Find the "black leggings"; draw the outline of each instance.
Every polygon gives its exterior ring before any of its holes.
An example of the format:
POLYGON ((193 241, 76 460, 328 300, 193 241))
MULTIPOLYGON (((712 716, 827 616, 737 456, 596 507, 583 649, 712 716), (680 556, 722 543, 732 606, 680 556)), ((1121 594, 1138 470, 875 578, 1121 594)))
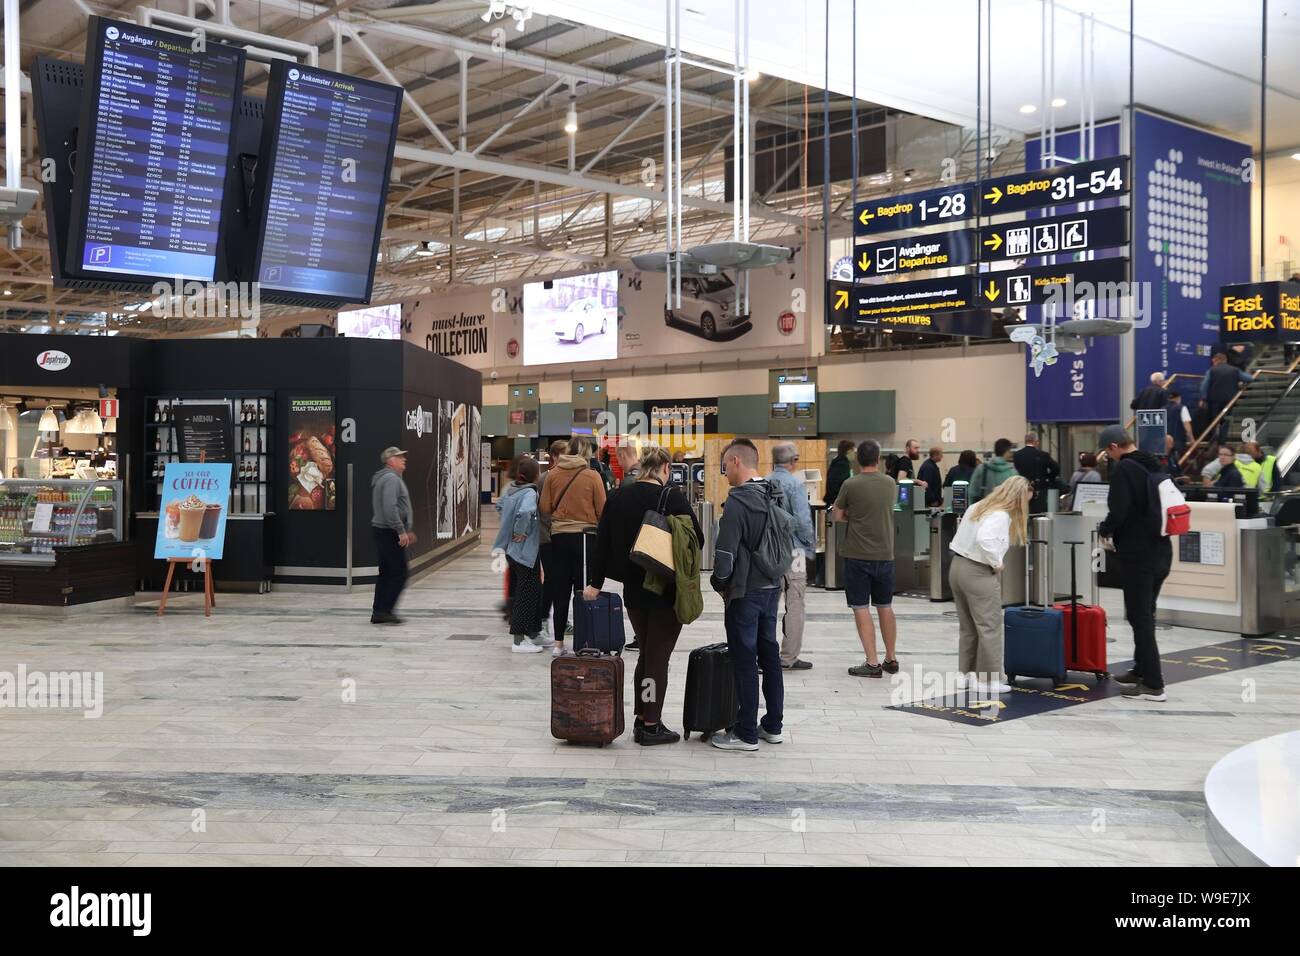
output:
POLYGON ((634 714, 651 724, 659 723, 666 693, 670 658, 682 629, 673 607, 646 609, 627 608, 627 613, 640 646, 633 682, 634 714))
MULTIPOLYGON (((554 639, 562 643, 569 620, 572 597, 580 593, 585 585, 583 552, 584 540, 588 536, 579 532, 552 534, 549 552, 549 562, 544 567, 552 607, 554 639)), ((591 560, 592 544, 589 540, 587 547, 587 560, 591 560)))

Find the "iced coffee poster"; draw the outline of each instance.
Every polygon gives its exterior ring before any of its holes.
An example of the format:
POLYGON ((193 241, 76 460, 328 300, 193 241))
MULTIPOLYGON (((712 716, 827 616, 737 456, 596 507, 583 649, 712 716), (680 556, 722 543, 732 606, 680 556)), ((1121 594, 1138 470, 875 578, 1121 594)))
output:
POLYGON ((173 462, 166 465, 154 559, 191 559, 201 557, 213 560, 222 559, 230 495, 231 463, 189 463, 173 462))
POLYGON ((336 506, 335 450, 336 430, 335 402, 333 398, 291 398, 288 413, 288 510, 333 511, 336 506))

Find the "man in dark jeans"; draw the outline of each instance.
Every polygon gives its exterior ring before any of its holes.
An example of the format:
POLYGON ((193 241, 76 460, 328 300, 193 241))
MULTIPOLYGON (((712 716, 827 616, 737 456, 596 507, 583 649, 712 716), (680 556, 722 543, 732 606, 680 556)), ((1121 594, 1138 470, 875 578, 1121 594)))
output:
POLYGON ((783 743, 783 675, 776 632, 782 579, 769 579, 752 559, 766 527, 769 508, 775 506, 769 483, 758 474, 758 451, 748 439, 736 439, 723 451, 722 462, 730 489, 719 524, 711 586, 725 599, 724 621, 739 703, 738 723, 728 732, 715 733, 711 740, 714 747, 725 750, 756 751, 760 735, 767 743, 783 743), (758 720, 758 668, 762 666, 762 694, 768 708, 761 724, 758 720))
POLYGON ((372 529, 375 537, 379 572, 376 582, 371 624, 400 624, 404 622, 392 612, 407 580, 407 563, 405 549, 417 540, 412 530, 413 513, 410 496, 402 478, 406 465, 406 451, 390 446, 381 453, 381 462, 385 465, 372 478, 372 529))
POLYGON ((1155 634, 1155 613, 1160 590, 1171 569, 1172 551, 1170 538, 1162 535, 1158 515, 1158 502, 1152 503, 1148 474, 1163 471, 1158 458, 1139 450, 1122 425, 1111 425, 1102 430, 1100 441, 1111 463, 1107 516, 1098 527, 1103 546, 1113 552, 1107 566, 1121 581, 1127 619, 1133 631, 1135 666, 1128 673, 1114 677, 1117 682, 1127 685, 1123 695, 1136 699, 1162 702, 1167 700, 1155 634))

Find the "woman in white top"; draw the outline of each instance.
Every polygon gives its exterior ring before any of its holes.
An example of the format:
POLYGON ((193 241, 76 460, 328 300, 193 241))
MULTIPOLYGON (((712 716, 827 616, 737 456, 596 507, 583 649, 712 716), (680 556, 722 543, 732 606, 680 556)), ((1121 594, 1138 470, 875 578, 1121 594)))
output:
POLYGON ((1009 693, 1011 689, 1003 680, 1003 615, 1000 582, 1006 552, 1011 544, 1023 545, 1026 539, 1028 515, 1033 492, 1030 482, 1023 477, 1014 476, 1007 479, 964 514, 950 547, 954 553, 949 578, 959 620, 958 686, 965 687, 971 674, 977 691, 1009 693))

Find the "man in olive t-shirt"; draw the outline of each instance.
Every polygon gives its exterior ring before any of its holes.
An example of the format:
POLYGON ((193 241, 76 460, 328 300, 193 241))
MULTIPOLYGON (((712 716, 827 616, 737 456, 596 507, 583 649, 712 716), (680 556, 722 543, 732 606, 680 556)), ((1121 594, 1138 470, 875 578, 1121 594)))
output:
POLYGON ((892 604, 894 577, 894 508, 897 498, 897 485, 894 479, 879 471, 881 446, 875 441, 865 440, 857 448, 857 459, 862 471, 844 482, 834 503, 836 520, 848 522, 842 553, 845 559, 845 594, 848 605, 853 611, 858 635, 866 656, 864 664, 848 668, 853 676, 880 678, 883 672, 898 673, 899 667, 896 655, 897 626, 892 604), (878 659, 871 609, 872 604, 876 609, 885 646, 885 659, 882 664, 878 659))

